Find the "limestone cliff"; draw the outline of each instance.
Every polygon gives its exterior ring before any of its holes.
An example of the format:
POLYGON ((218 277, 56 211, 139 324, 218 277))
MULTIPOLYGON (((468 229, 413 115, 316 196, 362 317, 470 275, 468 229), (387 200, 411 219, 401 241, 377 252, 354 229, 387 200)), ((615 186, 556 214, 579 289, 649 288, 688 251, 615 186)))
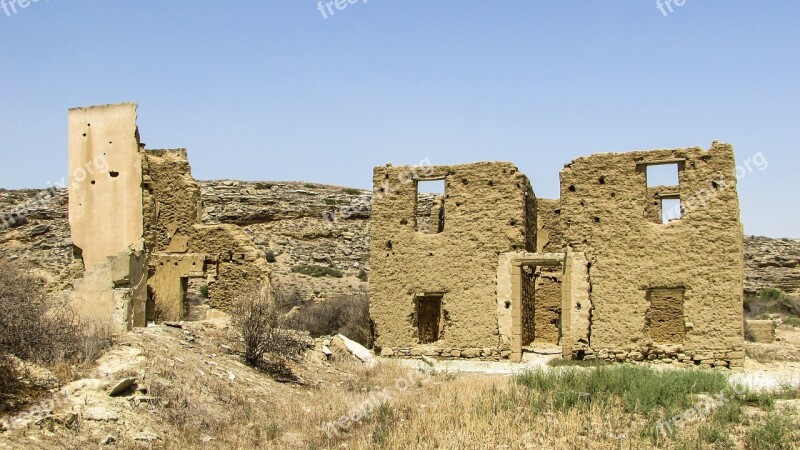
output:
MULTIPOLYGON (((201 182, 203 211, 203 222, 208 224, 229 223, 241 225, 265 253, 271 252, 276 257, 272 266, 277 282, 298 286, 307 294, 322 297, 359 290, 365 286, 358 276, 368 272, 370 192, 298 182, 248 182, 224 180, 201 182), (313 278, 291 272, 292 268, 303 265, 318 265, 342 270, 343 278, 313 278)), ((20 212, 13 220, 0 221, 0 250, 5 257, 26 261, 39 273, 52 281, 54 290, 66 289, 76 274, 80 274, 80 265, 75 263, 67 219, 67 193, 65 189, 43 190, 0 190, 0 214, 20 212)), ((745 240, 745 290, 748 294, 769 286, 794 294, 800 294, 800 239, 777 239, 749 236, 745 240)))

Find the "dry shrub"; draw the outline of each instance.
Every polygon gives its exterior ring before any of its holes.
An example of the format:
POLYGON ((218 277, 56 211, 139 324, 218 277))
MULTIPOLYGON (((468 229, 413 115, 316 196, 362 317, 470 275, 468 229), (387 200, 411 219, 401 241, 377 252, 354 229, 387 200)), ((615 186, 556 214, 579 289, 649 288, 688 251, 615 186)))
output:
POLYGON ((372 332, 372 327, 369 314, 369 298, 366 292, 362 293, 338 296, 328 300, 310 304, 304 304, 300 306, 300 312, 292 317, 292 326, 300 330, 308 331, 314 337, 328 336, 342 334, 364 346, 371 347, 373 343, 372 332))
POLYGON ((0 349, 25 361, 52 366, 65 363, 74 364, 93 362, 111 344, 111 334, 106 328, 82 324, 65 298, 52 297, 46 294, 44 280, 33 275, 23 267, 11 261, 2 260, 0 264, 0 349))
POLYGON ((243 357, 249 365, 272 373, 286 371, 286 361, 296 358, 308 344, 297 332, 288 328, 284 315, 280 313, 271 297, 269 288, 264 286, 251 286, 243 291, 234 302, 232 313, 232 321, 235 328, 240 334, 244 344, 243 357))
POLYGON ((744 310, 747 317, 754 318, 765 317, 770 314, 777 314, 789 317, 800 317, 800 297, 788 295, 779 290, 770 288, 763 290, 756 295, 747 295, 744 301, 744 310))
POLYGON ((45 293, 44 281, 32 275, 13 263, 3 262, 0 265, 0 348, 22 359, 39 363, 52 363, 73 355, 79 351, 80 337, 77 318, 65 300, 49 298, 45 293))
POLYGON ((0 350, 0 399, 7 393, 15 392, 18 388, 18 382, 13 363, 8 354, 0 350))

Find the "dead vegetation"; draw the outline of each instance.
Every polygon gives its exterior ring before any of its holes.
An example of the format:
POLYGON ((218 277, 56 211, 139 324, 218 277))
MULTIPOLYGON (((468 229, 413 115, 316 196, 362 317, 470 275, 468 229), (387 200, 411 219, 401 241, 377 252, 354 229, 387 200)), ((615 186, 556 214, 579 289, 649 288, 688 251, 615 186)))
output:
POLYGON ((288 360, 297 359, 307 346, 307 340, 300 334, 290 328, 285 317, 278 309, 268 286, 258 285, 252 285, 242 290, 233 303, 232 314, 232 323, 241 338, 243 345, 243 357, 250 366, 276 374, 286 374, 291 373, 286 364, 288 360))
MULTIPOLYGON (((71 381, 92 363, 110 346, 112 338, 106 329, 79 320, 66 299, 46 294, 45 281, 34 276, 22 266, 14 262, 2 260, 0 264, 0 394, 1 400, 16 396, 23 388, 35 390, 37 386, 30 384, 22 364, 32 364, 45 367, 54 373, 62 383, 71 381)), ((13 403, 17 405, 24 403, 24 398, 17 398, 13 403)))
POLYGON ((306 331, 313 337, 332 336, 340 333, 370 349, 373 343, 372 323, 369 314, 369 296, 365 291, 357 294, 340 295, 324 301, 305 301, 303 297, 297 290, 277 287, 274 292, 276 303, 281 312, 288 315, 288 325, 294 329, 306 331))

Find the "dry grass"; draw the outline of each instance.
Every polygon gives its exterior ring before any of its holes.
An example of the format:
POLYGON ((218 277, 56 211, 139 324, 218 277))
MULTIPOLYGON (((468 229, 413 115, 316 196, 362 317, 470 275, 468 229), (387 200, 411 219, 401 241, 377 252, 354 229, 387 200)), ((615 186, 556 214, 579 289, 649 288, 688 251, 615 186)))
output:
MULTIPOLYGON (((33 363, 48 368, 63 382, 72 381, 83 374, 111 343, 111 336, 107 329, 81 322, 76 315, 65 298, 53 297, 47 294, 44 280, 34 276, 23 266, 11 261, 0 260, 0 350, 0 397, 19 393, 17 388, 26 384, 17 382, 19 377, 25 378, 25 373, 15 373, 8 356, 12 355, 28 363, 33 363)), ((24 399, 17 398, 15 404, 24 403, 24 399)))

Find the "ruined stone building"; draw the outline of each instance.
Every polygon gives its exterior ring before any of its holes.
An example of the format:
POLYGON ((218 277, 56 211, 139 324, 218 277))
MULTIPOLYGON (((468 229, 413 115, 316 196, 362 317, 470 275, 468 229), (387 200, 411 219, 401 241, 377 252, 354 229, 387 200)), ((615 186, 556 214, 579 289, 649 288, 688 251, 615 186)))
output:
POLYGON ((388 166, 375 168, 371 224, 370 313, 375 326, 376 346, 383 355, 397 355, 520 360, 525 349, 557 348, 566 358, 678 362, 707 366, 736 367, 743 363, 742 303, 743 299, 743 230, 740 221, 733 147, 715 142, 708 151, 699 148, 599 154, 574 160, 561 173, 560 199, 536 199, 527 178, 511 163, 483 163, 434 167, 422 176, 411 176, 411 182, 401 182, 413 168, 388 166), (422 195, 421 186, 435 180, 444 180, 444 192, 438 196, 422 195), (672 181, 661 182, 653 175, 666 169, 674 174, 672 181))
POLYGON ((708 151, 698 148, 602 154, 576 159, 561 172, 560 199, 537 199, 526 176, 510 163, 483 163, 426 167, 376 167, 370 208, 369 193, 339 188, 324 190, 308 184, 287 190, 257 184, 242 189, 236 182, 198 182, 192 177, 186 150, 146 150, 139 140, 135 103, 72 109, 69 113, 69 219, 72 249, 84 268, 71 293, 84 315, 123 332, 155 319, 179 320, 187 316, 187 293, 207 285, 208 306, 226 311, 244 283, 272 283, 276 276, 294 276, 292 268, 314 263, 342 270, 352 280, 302 279, 317 294, 330 284, 346 292, 358 291, 369 275, 370 311, 378 350, 384 355, 521 360, 525 351, 561 352, 567 358, 674 361, 697 365, 734 367, 742 365, 743 232, 740 220, 732 146, 715 142, 708 151), (674 178, 663 182, 656 173, 670 168, 674 178), (438 193, 423 189, 432 182, 443 186, 438 193), (346 202, 345 214, 332 214, 346 202))
POLYGON ((201 222, 200 188, 191 174, 185 150, 146 150, 140 142, 136 119, 136 104, 129 103, 69 110, 69 221, 74 249, 86 268, 83 277, 76 280, 73 294, 75 303, 85 316, 121 331, 144 325, 152 319, 179 320, 184 318, 187 292, 194 281, 207 284, 210 305, 224 309, 235 296, 236 290, 249 281, 269 282, 269 271, 263 254, 238 226, 226 224, 208 225, 201 222))

